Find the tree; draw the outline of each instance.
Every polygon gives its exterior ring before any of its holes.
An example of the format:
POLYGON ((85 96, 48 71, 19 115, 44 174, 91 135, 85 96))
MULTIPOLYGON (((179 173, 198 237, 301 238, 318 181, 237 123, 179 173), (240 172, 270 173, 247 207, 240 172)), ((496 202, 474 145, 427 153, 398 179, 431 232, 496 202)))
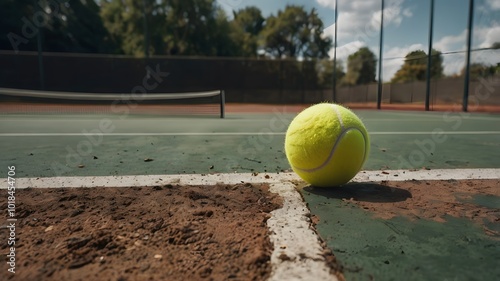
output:
MULTIPOLYGON (((493 76, 497 73, 497 70, 498 66, 488 65, 490 66, 480 63, 471 63, 470 68, 470 79, 475 80, 479 78, 487 78, 493 76)), ((465 66, 460 72, 460 76, 464 77, 465 71, 465 66)))
POLYGON ((444 69, 443 64, 443 59, 442 54, 439 50, 432 49, 431 54, 432 54, 431 63, 431 78, 435 78, 436 79, 444 77, 444 72, 443 74, 444 69))
POLYGON ((232 31, 230 36, 232 41, 239 46, 240 56, 256 56, 257 54, 259 36, 263 28, 265 19, 262 15, 260 9, 252 6, 233 12, 233 19, 231 23, 232 31))
POLYGON ((232 41, 230 36, 232 29, 224 12, 217 4, 216 0, 146 0, 142 1, 130 0, 109 0, 102 3, 102 10, 101 14, 110 33, 120 42, 123 49, 126 54, 137 56, 143 56, 146 42, 149 46, 149 53, 154 54, 182 55, 191 56, 230 56, 238 54, 238 45, 232 41), (146 16, 147 32, 145 28, 144 16, 146 16))
POLYGON ((100 10, 99 6, 92 0, 90 1, 67 1, 67 3, 61 6, 61 11, 66 17, 53 17, 54 25, 47 28, 51 31, 46 34, 46 45, 53 51, 75 52, 82 53, 111 53, 119 51, 119 47, 112 39, 105 27, 99 14, 100 10), (58 39, 60 40, 59 45, 50 46, 58 39))
POLYGON ((114 41, 118 43, 125 54, 136 56, 143 56, 145 53, 146 38, 150 44, 148 52, 152 54, 165 54, 165 46, 162 31, 165 27, 165 22, 161 14, 162 10, 160 5, 156 1, 152 0, 139 1, 133 0, 106 0, 101 2, 101 10, 100 14, 105 26, 111 35, 114 41), (149 28, 146 35, 145 23, 145 19, 149 28), (146 13, 146 19, 143 17, 146 13))
POLYGON ((366 47, 362 47, 356 52, 350 55, 349 55, 347 63, 347 72, 344 79, 343 83, 347 85, 359 85, 364 84, 371 83, 375 82, 376 70, 376 66, 377 60, 374 54, 370 49, 366 47))
MULTIPOLYGON (((317 66, 318 80, 319 85, 324 88, 331 88, 333 84, 333 61, 328 59, 322 59, 317 62, 317 66)), ((341 80, 344 78, 345 74, 343 67, 343 63, 341 60, 337 60, 336 65, 336 73, 335 80, 337 85, 339 85, 341 80)))
POLYGON ((83 1, 60 1, 5 0, 0 2, 0 45, 0 49, 28 50, 33 51, 37 50, 37 35, 42 35, 42 50, 56 52, 101 53, 115 52, 117 45, 111 39, 99 15, 99 7, 93 0, 83 1))
MULTIPOLYGON (((417 50, 408 53, 405 57, 405 61, 401 68, 397 71, 392 79, 393 83, 399 82, 426 81, 427 66, 427 62, 428 58, 426 53, 422 50, 417 50)), ((431 72, 431 78, 439 78, 443 77, 443 59, 440 51, 432 49, 431 72)))
POLYGON ((164 0, 163 5, 165 10, 166 22, 165 38, 167 45, 167 53, 174 55, 215 55, 217 52, 217 48, 213 41, 217 25, 216 16, 217 12, 215 0, 164 0))
POLYGON ((248 33, 254 36, 258 36, 262 30, 264 25, 265 18, 263 17, 260 9, 254 6, 250 6, 243 9, 238 10, 233 12, 234 19, 233 20, 244 32, 248 33))
POLYGON ((262 32, 263 39, 265 47, 267 53, 274 57, 281 58, 287 57, 292 58, 302 57, 307 58, 323 58, 328 57, 328 52, 332 44, 331 38, 324 38, 322 35, 323 28, 323 23, 314 8, 308 14, 302 6, 287 5, 284 11, 280 10, 276 16, 272 15, 267 18, 265 26, 262 32))
POLYGON ((244 56, 249 51, 246 45, 241 44, 234 36, 235 30, 235 26, 230 22, 229 22, 226 14, 221 7, 217 8, 216 19, 213 38, 209 38, 210 42, 214 44, 216 51, 207 55, 228 56, 234 57, 237 56, 244 56))
POLYGON ((7 50, 25 50, 33 51, 37 48, 36 34, 26 34, 30 36, 24 35, 22 29, 24 24, 23 18, 29 20, 32 16, 35 10, 34 2, 30 0, 5 0, 0 2, 0 49, 7 50))

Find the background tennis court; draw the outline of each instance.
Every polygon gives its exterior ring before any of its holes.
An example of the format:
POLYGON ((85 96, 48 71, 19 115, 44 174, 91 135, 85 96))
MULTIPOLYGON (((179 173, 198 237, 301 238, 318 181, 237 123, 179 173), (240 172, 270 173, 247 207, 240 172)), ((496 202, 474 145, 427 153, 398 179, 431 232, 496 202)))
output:
MULTIPOLYGON (((150 115, 128 115, 125 119, 112 115, 2 115, 0 143, 2 157, 1 166, 15 165, 19 177, 138 175, 232 173, 246 173, 250 172, 275 174, 290 171, 283 149, 284 135, 288 124, 300 108, 282 106, 260 107, 265 113, 237 113, 232 110, 242 110, 229 106, 226 118, 202 117, 170 117, 150 115)), ((358 207, 349 206, 345 201, 328 194, 305 189, 303 195, 312 213, 320 218, 317 228, 344 267, 348 280, 368 280, 369 276, 390 280, 411 273, 415 280, 437 276, 451 280, 465 280, 472 276, 488 278, 499 274, 495 265, 498 258, 498 223, 490 227, 497 232, 493 236, 484 234, 481 228, 465 219, 450 218, 445 224, 427 220, 413 221, 400 217, 387 220, 375 219, 358 207), (380 246, 370 254, 359 248, 361 237, 367 244, 380 246), (400 259, 398 250, 390 250, 397 238, 397 245, 404 245, 408 258, 400 259)), ((396 169, 413 170, 451 168, 500 168, 500 116, 493 114, 450 112, 436 112, 432 113, 414 112, 356 110, 370 132, 372 149, 365 170, 386 170, 389 175, 396 169)), ((491 207, 498 212, 499 197, 491 196, 475 202, 491 207)), ((364 186, 365 191, 370 192, 370 186, 364 186)), ((433 193, 432 184, 427 191, 433 193)))
MULTIPOLYGON (((3 115, 1 124, 2 164, 14 163, 20 165, 19 174, 25 176, 71 176, 124 174, 133 175, 150 174, 256 172, 279 172, 290 169, 283 152, 284 132, 299 107, 274 106, 261 108, 270 113, 228 113, 225 119, 211 118, 129 115, 124 118, 111 115, 3 115), (66 166, 59 174, 52 168, 66 166), (145 162, 148 157, 151 161, 145 162)), ((373 149, 364 169, 459 168, 495 168, 500 166, 500 127, 500 116, 493 114, 475 114, 459 112, 431 112, 371 111, 357 110, 370 132, 373 149)))

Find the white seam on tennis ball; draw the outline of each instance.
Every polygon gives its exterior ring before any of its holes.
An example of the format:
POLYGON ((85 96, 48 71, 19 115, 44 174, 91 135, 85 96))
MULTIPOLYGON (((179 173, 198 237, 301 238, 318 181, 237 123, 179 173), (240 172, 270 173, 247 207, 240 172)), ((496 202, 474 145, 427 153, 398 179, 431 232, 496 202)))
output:
MULTIPOLYGON (((357 128, 347 128, 342 130, 340 135, 338 136, 332 149, 331 150, 329 155, 327 159, 319 166, 311 169, 307 169, 299 168, 295 166, 292 166, 296 169, 301 171, 311 173, 309 172, 314 172, 323 168, 330 162, 334 154, 339 143, 342 138, 348 131, 355 130, 359 131, 363 136, 364 137, 366 143, 366 140, 362 131, 357 128)), ((366 148, 365 150, 365 158, 366 156, 366 148)))
MULTIPOLYGON (((336 113, 341 126, 342 130, 347 130, 349 129, 345 129, 344 124, 341 113, 340 112, 338 109, 337 105, 333 104, 332 103, 332 107, 336 113)), ((366 160, 367 156, 367 152, 366 145, 368 141, 367 142, 367 138, 364 133, 360 130, 358 130, 361 134, 363 137, 365 145, 365 150, 363 158, 363 164, 366 160)), ((324 163, 321 167, 325 165, 324 163)), ((335 149, 335 148, 336 147, 332 148, 335 149)), ((333 152, 332 155, 333 157, 333 152)), ((360 168, 361 170, 361 167, 360 168)))
POLYGON ((341 114, 337 108, 338 107, 334 104, 332 104, 332 107, 336 114, 341 126, 341 129, 344 130, 344 124, 341 114))

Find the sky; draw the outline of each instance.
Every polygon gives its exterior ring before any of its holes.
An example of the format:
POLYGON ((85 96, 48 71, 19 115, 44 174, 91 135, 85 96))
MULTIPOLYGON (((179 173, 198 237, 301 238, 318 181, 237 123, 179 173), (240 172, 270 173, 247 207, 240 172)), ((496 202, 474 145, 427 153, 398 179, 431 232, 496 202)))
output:
MULTIPOLYGON (((427 54, 429 43, 430 0, 385 0, 384 17, 383 56, 383 68, 382 77, 384 81, 389 81, 404 62, 404 57, 408 52, 416 50, 424 50, 427 54)), ((381 6, 381 0, 338 0, 338 39, 337 58, 344 62, 344 67, 348 56, 364 46, 369 47, 378 58, 379 51, 381 6)), ((459 73, 465 65, 465 56, 468 18, 469 0, 434 0, 434 13, 433 48, 443 52, 444 75, 451 75, 459 73)), ((233 10, 238 10, 248 6, 256 6, 261 10, 264 16, 275 14, 289 5, 301 5, 307 10, 316 9, 324 24, 325 28, 322 34, 333 38, 335 30, 335 0, 216 0, 231 15, 233 10)), ((472 49, 490 47, 495 42, 500 42, 500 0, 474 0, 473 31, 472 49)), ((490 65, 500 63, 500 50, 487 50, 472 53, 471 61, 490 65)), ((328 54, 333 58, 333 47, 328 54)))

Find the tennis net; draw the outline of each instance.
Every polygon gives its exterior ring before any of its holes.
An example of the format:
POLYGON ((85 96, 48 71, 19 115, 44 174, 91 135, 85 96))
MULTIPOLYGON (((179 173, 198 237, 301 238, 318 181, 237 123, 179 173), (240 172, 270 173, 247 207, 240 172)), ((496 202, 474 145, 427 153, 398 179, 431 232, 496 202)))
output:
POLYGON ((2 114, 38 114, 42 113, 55 114, 68 114, 72 113, 83 114, 117 114, 121 115, 128 114, 173 115, 183 115, 188 116, 199 115, 225 117, 225 94, 223 90, 218 90, 199 92, 134 94, 130 93, 91 93, 47 91, 5 88, 0 88, 0 110, 2 114))

